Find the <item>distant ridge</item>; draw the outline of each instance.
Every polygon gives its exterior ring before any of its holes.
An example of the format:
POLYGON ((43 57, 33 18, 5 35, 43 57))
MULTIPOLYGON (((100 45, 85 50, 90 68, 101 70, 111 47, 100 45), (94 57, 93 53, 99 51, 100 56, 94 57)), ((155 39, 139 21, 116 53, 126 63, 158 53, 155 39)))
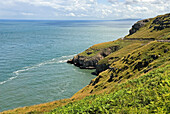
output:
POLYGON ((112 21, 137 21, 142 19, 140 18, 133 18, 135 19, 131 18, 126 18, 128 19, 117 19, 112 21))

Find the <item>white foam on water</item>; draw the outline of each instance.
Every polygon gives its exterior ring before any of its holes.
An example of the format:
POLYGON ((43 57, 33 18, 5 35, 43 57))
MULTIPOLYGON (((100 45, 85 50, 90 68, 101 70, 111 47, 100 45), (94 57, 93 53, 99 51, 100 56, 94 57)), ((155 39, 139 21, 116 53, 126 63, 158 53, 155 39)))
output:
POLYGON ((18 77, 19 76, 14 76, 16 77, 12 77, 8 79, 5 81, 0 82, 0 85, 2 85, 8 82, 13 80, 14 79, 18 77))
POLYGON ((69 59, 74 56, 76 55, 69 55, 67 56, 63 56, 59 58, 54 58, 50 60, 37 64, 32 66, 26 67, 23 68, 23 69, 12 72, 16 75, 19 75, 19 73, 34 69, 38 68, 42 66, 47 65, 59 63, 66 63, 68 59, 69 59))
POLYGON ((57 61, 60 63, 64 63, 68 61, 66 60, 57 61))
POLYGON ((78 54, 72 54, 74 55, 63 56, 60 58, 70 58, 75 56, 76 55, 78 54))
POLYGON ((73 55, 63 56, 59 58, 54 58, 50 60, 48 60, 46 61, 32 66, 24 67, 20 70, 14 71, 13 74, 17 75, 15 76, 10 78, 5 81, 0 82, 0 86, 1 85, 13 80, 18 77, 19 74, 23 72, 38 68, 42 66, 47 65, 59 63, 66 63, 68 59, 69 59, 74 56, 75 56, 75 54, 73 55))

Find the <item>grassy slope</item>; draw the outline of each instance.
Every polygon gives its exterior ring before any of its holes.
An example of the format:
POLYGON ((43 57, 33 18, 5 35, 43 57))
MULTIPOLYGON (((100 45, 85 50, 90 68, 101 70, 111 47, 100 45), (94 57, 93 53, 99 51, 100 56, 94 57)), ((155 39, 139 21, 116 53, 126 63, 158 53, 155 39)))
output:
MULTIPOLYGON (((170 50, 170 43, 165 43, 153 41, 148 44, 134 50, 125 54, 122 58, 117 61, 113 62, 110 66, 114 69, 108 69, 103 72, 100 73, 96 78, 91 81, 91 83, 81 90, 74 95, 73 98, 80 98, 89 95, 95 94, 99 94, 104 92, 108 92, 112 89, 114 84, 121 83, 126 82, 126 81, 131 79, 136 78, 156 68, 157 68, 163 64, 167 64, 169 62, 170 58, 170 52, 166 52, 166 50, 170 50)), ((117 56, 117 52, 113 52, 116 53, 117 56)), ((124 53, 123 50, 122 53, 124 53)))
POLYGON ((140 45, 141 43, 141 45, 149 42, 147 41, 133 41, 135 42, 129 41, 125 41, 121 39, 117 39, 119 40, 107 42, 96 44, 92 46, 86 50, 81 53, 77 54, 81 56, 92 57, 96 55, 101 52, 101 51, 110 47, 116 46, 120 47, 118 48, 121 49, 127 46, 135 44, 136 45, 140 45), (90 53, 91 51, 91 54, 86 54, 89 53, 90 53))
POLYGON ((112 42, 116 42, 114 41, 109 41, 111 42, 106 42, 98 44, 96 44, 92 46, 78 55, 83 56, 91 57, 94 56, 100 52, 102 51, 100 50, 103 50, 105 48, 111 47, 116 45, 112 42), (89 53, 89 52, 93 54, 88 55, 87 53, 89 53))
POLYGON ((158 69, 144 75, 139 78, 127 81, 126 83, 117 84, 112 88, 116 88, 112 92, 108 94, 96 95, 89 96, 77 102, 67 104, 66 106, 56 108, 56 109, 51 112, 51 113, 55 113, 59 114, 63 113, 65 114, 86 113, 92 114, 101 113, 146 113, 144 114, 151 113, 170 113, 170 91, 170 65, 166 66, 158 69))
POLYGON ((103 64, 110 64, 114 62, 116 60, 118 60, 127 54, 134 50, 143 46, 149 42, 147 41, 135 41, 131 42, 133 41, 124 40, 120 40, 119 43, 120 46, 121 44, 122 48, 121 49, 117 51, 112 53, 103 59, 98 62, 98 65, 103 64))
POLYGON ((96 55, 102 51, 103 50, 110 47, 117 46, 119 45, 120 47, 119 42, 119 40, 114 41, 107 42, 96 44, 92 46, 86 50, 79 54, 77 54, 81 56, 92 57, 96 55), (90 55, 86 54, 88 53, 92 53, 90 55))
POLYGON ((159 17, 162 17, 161 21, 162 20, 163 21, 167 20, 167 22, 170 21, 170 17, 162 18, 167 15, 169 14, 167 14, 165 15, 161 15, 154 18, 143 27, 141 28, 135 33, 129 36, 126 36, 126 38, 152 38, 161 39, 165 39, 170 38, 170 28, 166 28, 162 30, 153 30, 154 28, 154 26, 160 26, 157 24, 152 24, 155 19, 159 17), (149 27, 152 26, 151 28, 149 27))

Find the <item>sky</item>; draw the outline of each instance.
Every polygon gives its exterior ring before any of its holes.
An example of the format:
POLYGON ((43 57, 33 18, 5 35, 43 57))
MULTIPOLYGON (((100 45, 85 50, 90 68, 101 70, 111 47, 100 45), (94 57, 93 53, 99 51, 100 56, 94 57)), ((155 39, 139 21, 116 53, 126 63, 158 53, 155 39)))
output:
POLYGON ((0 0, 0 19, 22 19, 43 20, 105 20, 126 19, 138 19, 154 17, 158 15, 169 13, 170 13, 170 0, 0 0))

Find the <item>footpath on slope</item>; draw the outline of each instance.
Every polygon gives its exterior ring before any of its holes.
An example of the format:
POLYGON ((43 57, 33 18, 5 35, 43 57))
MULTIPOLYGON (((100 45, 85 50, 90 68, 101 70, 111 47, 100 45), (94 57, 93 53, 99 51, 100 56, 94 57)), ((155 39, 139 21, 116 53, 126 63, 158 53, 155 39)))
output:
POLYGON ((124 38, 126 37, 122 38, 122 40, 132 40, 145 41, 146 40, 147 41, 151 41, 164 42, 170 42, 170 38, 167 40, 157 40, 154 38, 124 38))

